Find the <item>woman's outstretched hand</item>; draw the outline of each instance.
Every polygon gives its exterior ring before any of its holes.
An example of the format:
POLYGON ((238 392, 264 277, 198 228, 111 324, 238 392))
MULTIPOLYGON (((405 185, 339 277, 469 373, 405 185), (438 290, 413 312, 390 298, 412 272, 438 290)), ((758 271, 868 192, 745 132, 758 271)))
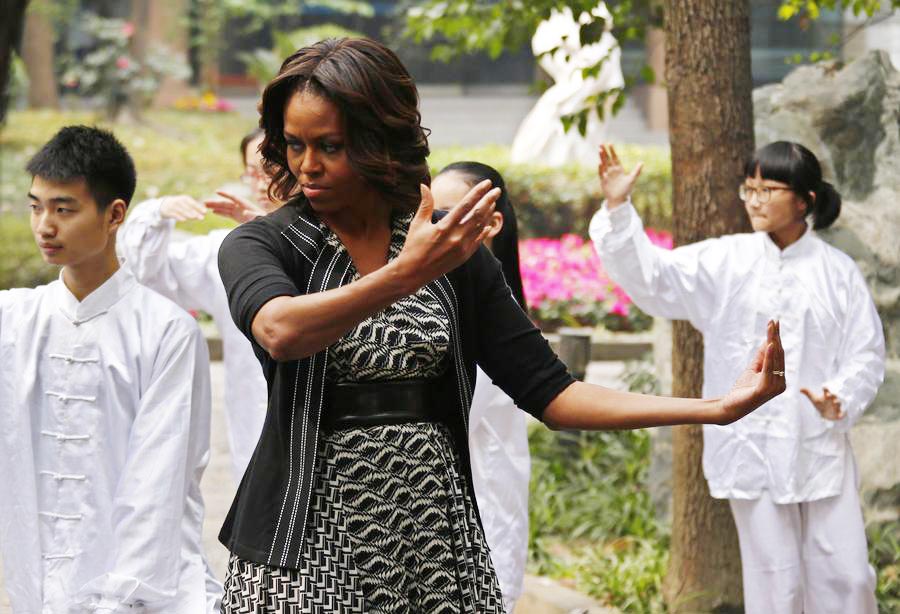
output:
POLYGON ((191 196, 185 195, 178 195, 176 196, 166 196, 161 198, 160 203, 160 216, 164 219, 172 219, 177 222, 181 222, 191 220, 203 220, 206 212, 205 207, 191 196))
POLYGON ((723 414, 720 424, 728 424, 743 417, 784 391, 786 387, 784 353, 780 336, 780 323, 769 321, 767 329, 767 340, 759 349, 753 361, 737 380, 732 389, 721 401, 723 414))
POLYGON ((611 210, 626 202, 642 169, 644 163, 638 163, 631 172, 626 172, 619 159, 612 145, 601 145, 599 149, 599 156, 600 160, 598 168, 602 191, 607 201, 607 205, 611 210))
POLYGON ((490 180, 485 180, 473 187, 460 202, 436 223, 432 223, 434 204, 430 189, 426 186, 421 186, 422 197, 419 208, 410 225, 404 247, 397 259, 397 264, 414 287, 413 291, 464 263, 484 241, 491 229, 489 222, 494 211, 496 202, 502 191, 498 188, 492 188, 490 180))
POLYGON ((204 205, 216 214, 225 217, 232 219, 240 223, 251 221, 257 217, 265 216, 267 212, 263 207, 249 200, 222 190, 215 191, 222 198, 211 198, 204 201, 204 205))

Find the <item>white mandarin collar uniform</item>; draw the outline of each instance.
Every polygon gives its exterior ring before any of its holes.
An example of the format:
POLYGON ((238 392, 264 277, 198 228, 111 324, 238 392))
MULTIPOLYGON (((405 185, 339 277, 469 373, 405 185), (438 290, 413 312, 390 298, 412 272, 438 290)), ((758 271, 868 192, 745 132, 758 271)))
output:
POLYGON ((522 594, 528 543, 528 506, 530 466, 526 416, 501 389, 493 384, 488 376, 479 368, 469 416, 469 446, 474 490, 484 531, 507 611, 512 612, 512 605, 522 594))
POLYGON ((717 498, 755 499, 766 489, 776 503, 810 501, 840 494, 844 475, 848 430, 874 398, 884 376, 884 339, 881 323, 861 273, 850 257, 825 243, 809 230, 797 241, 781 251, 764 232, 740 234, 697 242, 671 251, 652 246, 631 203, 609 211, 605 204, 592 220, 589 233, 608 273, 631 297, 640 308, 655 316, 687 320, 704 335, 704 397, 724 396, 764 340, 767 320, 779 319, 785 355, 787 391, 744 418, 728 426, 704 425, 703 469, 712 495, 717 498), (846 416, 837 422, 824 419, 799 390, 804 387, 820 392, 824 386, 839 397, 846 416))
POLYGON ((15 614, 136 613, 205 614, 217 611, 221 588, 209 572, 201 546, 203 504, 198 485, 209 454, 209 384, 207 351, 195 322, 171 302, 139 285, 124 267, 80 303, 60 279, 40 288, 0 291, 0 538, 6 587, 15 614))
POLYGON ((133 208, 118 236, 117 248, 126 266, 132 269, 139 282, 164 295, 185 309, 202 310, 212 316, 222 336, 226 387, 224 402, 233 473, 236 484, 241 480, 258 441, 266 414, 268 391, 261 367, 247 338, 238 330, 232 318, 217 263, 218 251, 229 230, 217 230, 182 241, 170 241, 175 221, 160 217, 161 198, 141 203, 133 208))

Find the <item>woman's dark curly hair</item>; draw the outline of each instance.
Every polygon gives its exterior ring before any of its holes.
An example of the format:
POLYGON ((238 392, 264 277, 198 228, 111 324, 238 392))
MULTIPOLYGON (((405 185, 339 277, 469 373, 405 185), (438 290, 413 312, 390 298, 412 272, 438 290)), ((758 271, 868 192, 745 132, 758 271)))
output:
POLYGON ((413 79, 393 52, 378 42, 365 38, 325 39, 299 50, 285 60, 278 74, 265 88, 260 105, 260 126, 266 134, 260 149, 266 171, 272 178, 269 195, 286 202, 296 195, 297 180, 288 167, 284 134, 284 112, 287 102, 297 93, 305 91, 322 97, 336 105, 340 111, 345 134, 348 158, 354 169, 370 184, 399 208, 413 211, 421 201, 420 184, 431 185, 426 158, 429 153, 426 130, 420 125, 421 117, 418 107, 418 94, 413 79))

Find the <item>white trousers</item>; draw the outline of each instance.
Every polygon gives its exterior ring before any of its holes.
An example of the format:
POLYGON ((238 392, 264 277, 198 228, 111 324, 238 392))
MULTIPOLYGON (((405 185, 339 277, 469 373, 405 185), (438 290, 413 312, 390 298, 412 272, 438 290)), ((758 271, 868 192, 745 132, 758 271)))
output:
POLYGON ((765 491, 759 499, 751 500, 729 499, 739 538, 746 614, 877 614, 875 595, 875 570, 869 565, 863 518, 857 489, 856 466, 849 449, 841 495, 814 501, 788 504, 775 504, 765 491))

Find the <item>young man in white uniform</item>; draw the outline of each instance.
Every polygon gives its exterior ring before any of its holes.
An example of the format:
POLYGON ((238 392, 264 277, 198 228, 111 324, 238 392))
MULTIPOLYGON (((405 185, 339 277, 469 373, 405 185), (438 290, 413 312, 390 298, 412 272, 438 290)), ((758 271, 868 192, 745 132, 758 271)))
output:
POLYGON ((249 342, 234 324, 218 269, 217 260, 219 248, 231 229, 219 229, 181 241, 172 241, 175 222, 191 219, 202 219, 208 209, 241 222, 265 214, 275 206, 267 198, 268 181, 264 173, 258 147, 263 138, 259 130, 246 136, 242 144, 242 153, 255 202, 226 192, 219 192, 222 199, 201 203, 189 196, 169 196, 146 201, 134 206, 120 232, 117 247, 120 257, 141 283, 166 296, 185 309, 201 310, 211 315, 222 337, 225 374, 225 415, 235 483, 240 482, 256 446, 266 414, 268 394, 262 370, 249 342))
POLYGON ((739 537, 743 570, 745 607, 748 614, 875 614, 875 574, 868 562, 865 532, 857 488, 857 471, 847 433, 876 395, 884 375, 884 339, 881 323, 862 275, 852 259, 816 236, 813 230, 828 227, 840 214, 840 195, 823 179, 819 163, 810 151, 798 143, 776 142, 761 148, 747 164, 739 192, 756 233, 728 235, 667 251, 651 245, 628 198, 641 167, 627 174, 612 149, 601 148, 600 176, 607 201, 591 221, 590 235, 608 273, 645 312, 661 317, 687 320, 704 335, 704 397, 727 392, 735 368, 753 350, 755 329, 771 317, 779 318, 784 339, 786 391, 746 417, 726 426, 704 425, 703 469, 712 497, 729 499, 739 537))
POLYGON ((91 127, 65 127, 34 156, 27 168, 34 178, 28 195, 33 234, 45 261, 62 267, 59 280, 34 289, 0 291, 0 542, 7 591, 15 614, 147 613, 210 614, 217 612, 222 588, 211 576, 200 544, 203 509, 199 483, 209 455, 210 396, 206 347, 194 320, 170 301, 137 283, 129 270, 120 268, 115 251, 116 234, 135 188, 135 167, 125 148, 109 133, 91 127))

